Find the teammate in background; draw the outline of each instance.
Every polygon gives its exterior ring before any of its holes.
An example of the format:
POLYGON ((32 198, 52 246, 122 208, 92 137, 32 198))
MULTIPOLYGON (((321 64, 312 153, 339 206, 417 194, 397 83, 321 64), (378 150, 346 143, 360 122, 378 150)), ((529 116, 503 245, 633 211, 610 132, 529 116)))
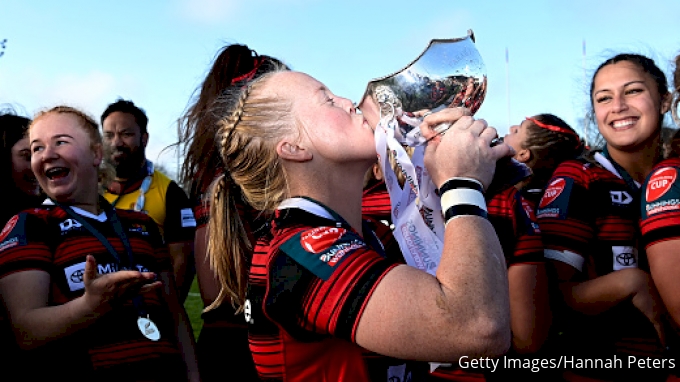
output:
MULTIPOLYGON (((3 188, 5 199, 0 208, 0 225, 4 227, 5 223, 13 216, 25 209, 39 206, 45 198, 40 189, 37 181, 30 167, 30 150, 27 133, 30 119, 17 115, 13 109, 8 108, 0 110, 0 123, 2 158, 0 164, 0 176, 4 179, 12 179, 3 188)), ((13 375, 12 371, 21 372, 19 352, 6 315, 4 311, 0 311, 0 353, 4 355, 4 363, 8 375, 13 375)), ((0 240, 0 249, 5 242, 0 240)))
POLYGON ((503 141, 515 149, 514 158, 530 167, 533 175, 525 181, 517 185, 525 199, 530 202, 534 211, 538 204, 549 181, 558 165, 566 160, 575 159, 583 154, 585 147, 579 135, 563 119, 551 114, 539 114, 532 117, 528 117, 519 124, 511 126, 503 141))
POLYGON ((249 324, 250 347, 261 379, 357 381, 368 380, 361 348, 397 358, 430 361, 452 361, 461 356, 498 356, 506 351, 510 343, 507 279, 501 247, 490 223, 484 217, 486 208, 481 189, 491 181, 495 162, 512 151, 507 145, 489 146, 497 132, 483 121, 469 118, 459 109, 450 109, 427 116, 421 128, 426 138, 436 138, 428 145, 425 163, 433 179, 443 193, 459 193, 462 186, 473 198, 462 211, 457 204, 444 206, 449 215, 442 258, 436 277, 412 267, 396 264, 383 257, 380 243, 370 229, 362 225, 361 206, 363 175, 377 159, 372 128, 361 114, 357 114, 350 100, 338 97, 316 80, 302 73, 275 71, 251 82, 234 100, 232 112, 220 122, 219 149, 225 168, 212 193, 209 252, 222 265, 223 287, 244 310, 249 324), (238 227, 238 220, 224 219, 236 215, 229 190, 239 187, 249 204, 261 211, 274 211, 270 240, 258 240, 251 259, 249 253, 224 251, 224 244, 234 246, 245 238, 226 223, 238 227), (435 137, 431 125, 458 120, 443 137, 435 137))
POLYGON ((2 143, 2 161, 0 165, 0 174, 3 178, 12 180, 2 188, 5 201, 0 208, 0 225, 4 225, 10 218, 19 212, 30 207, 39 206, 44 199, 44 195, 41 192, 37 181, 30 167, 30 152, 27 134, 27 130, 30 123, 30 119, 17 115, 13 110, 5 109, 0 111, 0 128, 2 143))
MULTIPOLYGON (((197 342, 197 353, 203 381, 225 381, 225 369, 237 372, 241 381, 259 380, 248 346, 247 324, 242 312, 237 313, 228 294, 220 294, 220 281, 212 268, 223 265, 210 263, 206 249, 208 238, 207 226, 210 207, 207 193, 211 184, 224 169, 215 138, 218 128, 218 118, 225 113, 218 113, 216 108, 224 103, 219 100, 227 89, 243 86, 247 81, 271 70, 280 61, 268 56, 261 56, 245 45, 233 44, 222 48, 181 122, 181 134, 182 144, 186 149, 180 179, 189 189, 197 224, 194 243, 195 266, 201 295, 206 311, 202 314, 203 326, 197 342)), ((249 207, 243 198, 235 197, 235 202, 244 225, 243 230, 249 236, 245 251, 251 251, 256 237, 267 232, 266 221, 258 217, 260 213, 249 207)))
MULTIPOLYGON (((594 74, 590 89, 590 101, 598 128, 606 143, 603 148, 584 158, 562 162, 554 173, 537 208, 537 215, 545 247, 545 256, 553 261, 562 293, 569 312, 559 320, 570 325, 565 328, 563 352, 585 358, 610 358, 614 355, 624 359, 628 356, 661 358, 665 339, 662 318, 664 308, 650 275, 644 247, 639 247, 640 185, 661 157, 660 133, 663 116, 668 110, 671 100, 665 76, 651 59, 637 54, 620 54, 601 64, 594 74)), ((587 370, 575 368, 565 372, 566 380, 581 380, 585 377, 597 380, 664 380, 669 369, 638 369, 632 368, 587 370)))
POLYGON ((116 176, 103 195, 115 208, 141 211, 147 214, 156 222, 167 245, 172 258, 173 270, 181 301, 185 300, 194 276, 194 269, 192 251, 196 224, 190 202, 182 189, 164 174, 155 169, 153 163, 145 157, 145 150, 149 137, 147 129, 148 119, 144 111, 129 101, 120 99, 108 106, 101 117, 102 128, 106 155, 104 160, 115 168, 116 176))
POLYGON ((106 171, 102 170, 103 146, 97 123, 80 111, 67 107, 56 107, 36 116, 29 129, 32 170, 51 203, 14 215, 2 231, 0 254, 0 293, 7 309, 19 345, 26 351, 31 366, 22 372, 21 378, 28 380, 111 381, 131 380, 162 381, 198 381, 192 336, 184 310, 177 298, 169 255, 153 220, 141 213, 114 209, 99 193, 99 181, 106 182, 106 171))
MULTIPOLYGON (((656 165, 642 186, 641 222, 641 238, 642 246, 647 252, 651 276, 668 311, 672 329, 668 334, 668 343, 678 363, 677 352, 680 346, 677 335, 680 331, 680 297, 677 292, 680 285, 678 278, 678 272, 680 265, 680 184, 677 173, 680 169, 680 153, 678 149, 677 133, 670 145, 671 149, 669 158, 656 165)), ((675 86, 673 108, 677 108, 680 98, 680 54, 675 60, 674 82, 675 86)), ((677 109, 672 115, 677 116, 677 109)))

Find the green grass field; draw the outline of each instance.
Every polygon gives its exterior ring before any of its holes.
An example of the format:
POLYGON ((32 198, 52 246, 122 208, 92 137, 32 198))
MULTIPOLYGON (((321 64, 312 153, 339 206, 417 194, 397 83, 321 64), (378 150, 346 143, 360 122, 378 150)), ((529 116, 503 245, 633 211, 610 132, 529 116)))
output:
POLYGON ((195 339, 197 339, 203 324, 201 317, 201 312, 203 308, 203 303, 200 296, 200 293, 197 282, 197 278, 194 278, 189 294, 185 302, 184 306, 188 316, 191 323, 194 334, 195 339))

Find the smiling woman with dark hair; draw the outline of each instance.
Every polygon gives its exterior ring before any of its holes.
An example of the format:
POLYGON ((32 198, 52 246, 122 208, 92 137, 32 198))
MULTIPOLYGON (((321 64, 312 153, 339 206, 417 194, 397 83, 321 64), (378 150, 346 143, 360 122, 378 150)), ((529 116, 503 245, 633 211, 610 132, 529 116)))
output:
MULTIPOLYGON (((660 133, 664 114, 668 111, 671 99, 665 75, 650 58, 635 54, 620 54, 600 64, 593 77, 590 89, 590 101, 598 128, 605 141, 605 147, 582 158, 563 162, 556 169, 537 208, 537 215, 545 247, 545 256, 552 260, 567 309, 555 318, 564 324, 564 343, 561 349, 568 354, 591 359, 618 357, 624 359, 628 356, 663 358, 664 331, 663 315, 665 310, 650 274, 646 254, 639 242, 641 184, 661 159, 660 133)), ((621 369, 571 369, 564 374, 568 380, 583 380, 583 376, 598 380, 664 380, 667 370, 638 368, 634 366, 621 369)))

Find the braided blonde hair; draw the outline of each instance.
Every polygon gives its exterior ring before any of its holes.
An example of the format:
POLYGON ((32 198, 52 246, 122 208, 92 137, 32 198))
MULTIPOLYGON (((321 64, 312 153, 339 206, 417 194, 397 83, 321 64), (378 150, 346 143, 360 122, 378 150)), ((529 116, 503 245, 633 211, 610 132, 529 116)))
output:
POLYGON ((268 81, 281 70, 276 70, 253 81, 239 92, 230 114, 219 121, 217 137, 218 149, 224 167, 223 174, 211 185, 208 250, 211 267, 216 274, 221 287, 218 297, 205 311, 217 308, 228 297, 237 311, 241 311, 245 300, 248 270, 253 245, 250 241, 236 206, 244 201, 257 210, 269 215, 289 195, 285 173, 280 163, 275 147, 282 137, 299 135, 298 124, 292 114, 290 102, 274 96, 264 90, 268 81))

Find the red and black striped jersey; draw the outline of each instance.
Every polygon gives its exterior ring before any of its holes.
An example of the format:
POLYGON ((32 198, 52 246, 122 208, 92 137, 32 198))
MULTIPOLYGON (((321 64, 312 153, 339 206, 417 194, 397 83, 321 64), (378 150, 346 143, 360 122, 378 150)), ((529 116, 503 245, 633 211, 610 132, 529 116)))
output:
MULTIPOLYGON (((578 270, 576 281, 588 281, 625 268, 639 268, 648 272, 648 265, 644 249, 639 247, 639 190, 632 189, 615 171, 613 166, 603 155, 596 155, 597 164, 582 160, 571 160, 561 163, 554 173, 546 188, 537 210, 537 216, 543 238, 547 258, 567 263, 578 270)), ((597 315, 585 315, 568 309, 554 319, 564 326, 566 352, 584 354, 594 357, 615 354, 657 357, 661 355, 662 349, 653 326, 629 301, 625 301, 597 315)))
POLYGON ((658 242, 680 238, 680 180, 677 175, 680 170, 680 158, 671 158, 663 161, 655 166, 643 185, 643 191, 641 209, 641 228, 642 242, 645 249, 658 242))
POLYGON ((639 207, 635 202, 637 197, 634 190, 630 190, 624 180, 606 169, 588 162, 577 160, 564 161, 557 168, 547 186, 536 212, 546 250, 569 251, 584 260, 581 269, 584 279, 592 279, 617 270, 634 267, 647 269, 645 253, 638 253, 639 228, 638 230, 639 207))
POLYGON ((541 232, 537 223, 534 211, 530 204, 514 186, 511 186, 497 193, 487 200, 488 217, 496 232, 504 252, 508 267, 519 263, 544 263, 544 259, 541 232))
POLYGON ((303 381, 316 380, 341 381, 368 381, 364 349, 355 344, 356 329, 364 307, 381 278, 397 264, 386 257, 380 240, 368 227, 364 227, 364 239, 346 223, 340 222, 331 217, 323 217, 299 208, 286 208, 277 212, 272 225, 272 239, 260 239, 255 247, 250 270, 245 314, 249 327, 250 348, 260 377, 267 380, 303 381))
MULTIPOLYGON (((106 238, 125 261, 123 265, 107 251, 106 247, 84 227, 59 207, 44 206, 23 212, 13 217, 0 234, 0 278, 18 272, 33 270, 44 271, 50 275, 49 306, 62 305, 84 294, 83 274, 87 255, 93 255, 97 263, 99 274, 118 272, 127 262, 127 256, 122 242, 104 213, 96 217, 82 216, 88 222, 106 238)), ((139 370, 149 365, 166 364, 171 370, 176 363, 182 364, 175 336, 176 330, 172 314, 168 309, 161 289, 142 294, 145 312, 158 327, 161 334, 160 341, 151 341, 142 335, 137 326, 138 312, 131 300, 122 302, 111 311, 86 328, 66 338, 54 341, 36 353, 42 358, 34 364, 43 366, 56 365, 57 370, 76 370, 83 375, 93 372, 94 379, 108 375, 116 375, 121 372, 139 370)), ((133 269, 155 272, 171 272, 171 260, 154 221, 145 214, 132 211, 118 210, 117 213, 134 253, 133 269)))
POLYGON ((362 200, 362 214, 363 216, 379 222, 385 222, 389 226, 392 220, 391 215, 391 208, 390 197, 384 181, 380 180, 381 181, 374 180, 365 187, 364 188, 362 200))

